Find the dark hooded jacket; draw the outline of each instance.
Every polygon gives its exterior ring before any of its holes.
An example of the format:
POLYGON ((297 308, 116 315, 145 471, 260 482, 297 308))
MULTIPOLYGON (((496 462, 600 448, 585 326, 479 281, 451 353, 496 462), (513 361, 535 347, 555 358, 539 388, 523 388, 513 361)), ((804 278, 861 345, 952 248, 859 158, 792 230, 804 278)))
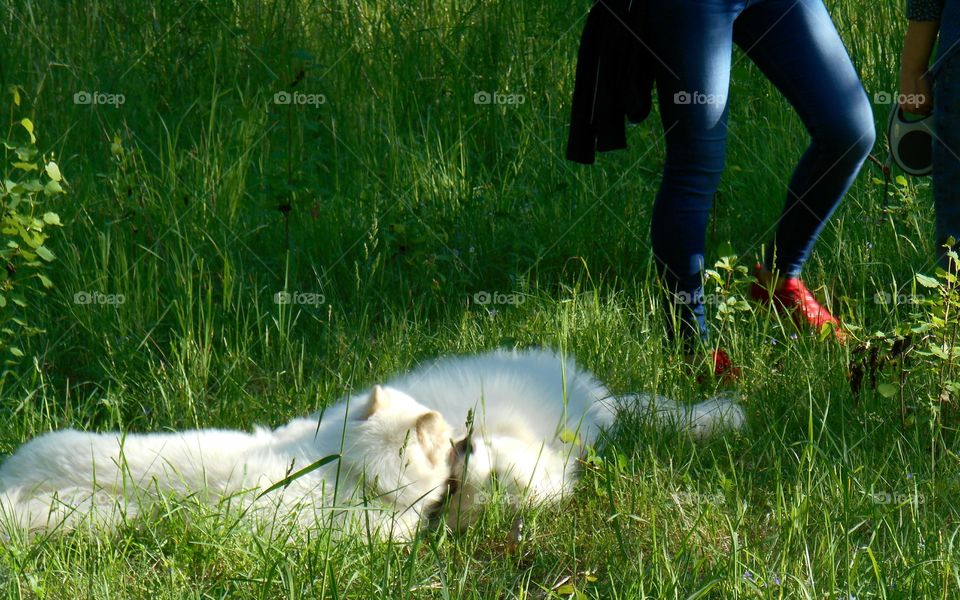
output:
POLYGON ((566 158, 579 163, 592 164, 595 159, 595 152, 626 148, 626 122, 639 123, 650 113, 655 60, 644 35, 643 0, 596 0, 586 20, 579 47, 571 112, 566 158))

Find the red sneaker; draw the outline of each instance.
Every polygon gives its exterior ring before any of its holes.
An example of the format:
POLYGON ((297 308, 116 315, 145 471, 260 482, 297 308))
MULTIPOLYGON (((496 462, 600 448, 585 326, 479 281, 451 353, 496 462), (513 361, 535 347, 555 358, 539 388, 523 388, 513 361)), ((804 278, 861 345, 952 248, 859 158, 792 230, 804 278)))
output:
POLYGON ((738 380, 742 377, 742 372, 740 368, 735 365, 723 349, 718 348, 710 352, 710 358, 713 365, 713 373, 715 377, 726 382, 732 382, 738 380))
POLYGON ((762 267, 758 262, 754 270, 757 281, 751 285, 750 296, 760 304, 770 306, 779 311, 788 311, 798 327, 808 326, 819 333, 825 324, 830 324, 835 337, 841 343, 845 341, 846 335, 842 330, 839 320, 830 313, 826 308, 819 304, 814 296, 799 278, 787 278, 782 281, 777 289, 772 290, 770 286, 771 281, 763 282, 762 267))
MULTIPOLYGON (((687 362, 698 371, 704 364, 709 365, 711 374, 713 379, 717 379, 725 383, 733 383, 739 380, 742 376, 742 372, 740 368, 736 366, 723 349, 718 348, 710 351, 707 358, 697 366, 695 365, 696 359, 692 357, 687 357, 687 362)), ((708 380, 708 375, 702 372, 696 378, 697 384, 702 384, 708 380)))

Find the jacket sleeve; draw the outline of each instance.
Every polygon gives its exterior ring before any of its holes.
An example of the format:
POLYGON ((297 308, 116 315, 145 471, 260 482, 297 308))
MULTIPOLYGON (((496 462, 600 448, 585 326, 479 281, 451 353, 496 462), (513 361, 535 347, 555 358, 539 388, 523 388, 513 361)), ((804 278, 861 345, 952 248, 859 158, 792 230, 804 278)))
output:
POLYGON ((600 11, 595 7, 590 12, 583 30, 578 51, 566 156, 568 160, 592 165, 595 157, 597 132, 597 96, 600 90, 598 82, 601 54, 601 43, 603 36, 600 11))

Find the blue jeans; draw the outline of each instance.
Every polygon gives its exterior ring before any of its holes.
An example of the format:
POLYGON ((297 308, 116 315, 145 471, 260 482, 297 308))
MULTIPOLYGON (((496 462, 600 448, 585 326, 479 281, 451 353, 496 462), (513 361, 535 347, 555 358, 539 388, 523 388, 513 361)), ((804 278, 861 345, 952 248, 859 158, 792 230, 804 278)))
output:
MULTIPOLYGON (((686 342, 707 340, 702 280, 707 222, 724 164, 728 111, 727 103, 733 43, 737 44, 791 103, 811 136, 811 142, 796 167, 786 193, 785 204, 766 253, 767 266, 789 277, 798 277, 818 235, 850 185, 873 146, 876 134, 871 107, 854 67, 821 0, 648 0, 651 48, 659 59, 656 84, 666 143, 666 156, 662 182, 654 204, 651 228, 653 251, 662 280, 674 301, 666 303, 670 314, 675 310, 686 342)), ((768 155, 763 148, 752 148, 759 170, 768 155)), ((738 199, 743 202, 767 202, 771 199, 750 197, 738 199)), ((676 336, 669 313, 669 335, 676 336)), ((766 228, 758 223, 758 235, 766 228)))
MULTIPOLYGON (((933 191, 936 221, 936 250, 940 266, 947 270, 949 266, 943 246, 951 235, 955 240, 960 241, 960 54, 954 54, 945 60, 937 71, 934 87, 934 126, 935 136, 933 150, 933 191)), ((953 248, 958 249, 960 243, 953 248)))

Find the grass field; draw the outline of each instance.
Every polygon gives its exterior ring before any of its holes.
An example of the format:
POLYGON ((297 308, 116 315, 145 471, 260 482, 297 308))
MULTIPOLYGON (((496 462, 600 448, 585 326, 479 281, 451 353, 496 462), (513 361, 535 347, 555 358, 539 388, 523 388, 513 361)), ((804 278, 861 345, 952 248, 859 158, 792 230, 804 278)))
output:
MULTIPOLYGON (((664 154, 657 117, 629 131, 630 150, 601 156, 593 168, 562 160, 577 45, 589 2, 220 0, 42 2, 11 0, 0 7, 0 78, 6 122, 31 118, 43 154, 56 156, 68 192, 43 201, 64 223, 51 234, 50 290, 34 285, 27 306, 1 309, 44 332, 16 337, 23 354, 0 384, 0 455, 44 431, 65 427, 139 431, 280 424, 433 356, 503 346, 551 345, 569 351, 617 391, 649 390, 693 401, 713 391, 695 382, 665 340, 649 250, 649 219, 664 154), (483 92, 502 94, 510 103, 475 103, 483 92), (23 104, 14 108, 6 89, 22 85, 23 104)), ((449 598, 955 598, 960 592, 958 417, 949 385, 956 377, 949 303, 916 282, 915 273, 933 275, 932 208, 927 180, 893 183, 887 211, 877 168, 868 164, 822 237, 803 276, 829 295, 857 338, 844 347, 800 333, 755 310, 715 320, 714 340, 730 350, 747 375, 737 389, 750 416, 747 430, 703 445, 637 425, 624 428, 586 471, 574 499, 527 514, 527 537, 518 552, 507 553, 504 541, 515 515, 494 504, 478 527, 463 535, 428 534, 408 546, 332 540, 320 530, 269 539, 186 504, 95 538, 68 535, 14 542, 0 550, 0 587, 8 598, 449 598), (923 342, 903 366, 893 359, 855 397, 848 375, 864 357, 875 365, 889 355, 891 335, 910 327, 923 342), (880 354, 856 351, 867 340, 880 354)), ((786 182, 807 138, 793 111, 738 50, 732 80, 728 161, 709 232, 710 264, 729 255, 752 266, 780 211, 786 182)), ((905 25, 900 1, 826 0, 871 98, 896 92, 897 58, 905 25)), ((719 293, 724 298, 744 295, 743 276, 733 274, 719 293)), ((890 106, 877 103, 876 122, 883 125, 890 106)))

